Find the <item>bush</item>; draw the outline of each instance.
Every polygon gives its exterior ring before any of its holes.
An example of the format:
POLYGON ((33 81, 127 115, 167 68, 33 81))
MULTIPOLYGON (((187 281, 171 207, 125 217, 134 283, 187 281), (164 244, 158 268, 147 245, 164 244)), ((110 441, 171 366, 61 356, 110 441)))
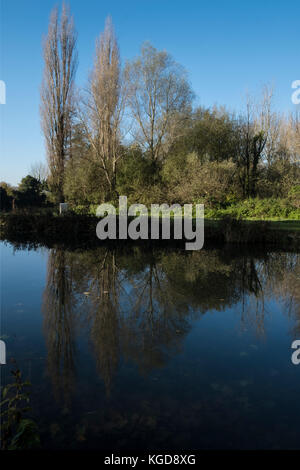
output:
POLYGON ((300 209, 300 185, 294 185, 290 190, 288 194, 288 198, 292 206, 298 209, 300 209))
POLYGON ((281 219, 300 220, 300 209, 296 209, 291 203, 290 199, 278 199, 272 198, 264 199, 255 198, 251 199, 247 199, 231 205, 224 209, 217 207, 205 209, 205 217, 210 218, 221 218, 227 216, 239 219, 281 219))

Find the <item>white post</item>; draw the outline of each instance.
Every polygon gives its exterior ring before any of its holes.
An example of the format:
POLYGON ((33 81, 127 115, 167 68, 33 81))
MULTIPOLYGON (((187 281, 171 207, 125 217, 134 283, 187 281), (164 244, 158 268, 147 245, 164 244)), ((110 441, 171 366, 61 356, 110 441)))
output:
POLYGON ((68 203, 60 203, 59 206, 59 213, 61 214, 68 211, 68 203))

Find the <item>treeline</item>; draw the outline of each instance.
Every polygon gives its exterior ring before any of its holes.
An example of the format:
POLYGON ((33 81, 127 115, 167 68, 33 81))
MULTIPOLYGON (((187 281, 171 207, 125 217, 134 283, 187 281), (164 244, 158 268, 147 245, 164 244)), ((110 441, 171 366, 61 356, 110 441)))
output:
POLYGON ((299 217, 300 197, 300 112, 285 116, 273 110, 273 91, 265 85, 259 98, 247 97, 244 114, 237 114, 220 107, 193 107, 194 94, 185 71, 166 51, 159 51, 148 43, 144 44, 138 57, 122 65, 117 41, 111 19, 106 20, 105 29, 97 41, 93 68, 89 75, 87 87, 79 91, 75 86, 75 76, 78 60, 76 48, 77 36, 73 21, 65 5, 61 14, 55 8, 51 16, 48 33, 44 41, 44 75, 41 94, 41 116, 46 145, 48 168, 47 181, 48 199, 54 203, 66 201, 77 211, 94 211, 96 206, 105 201, 113 201, 120 195, 126 195, 130 201, 148 204, 161 202, 180 203, 204 202, 207 209, 219 211, 250 199, 257 205, 260 199, 268 199, 267 206, 273 207, 275 199, 281 199, 280 210, 273 215, 299 217))
POLYGON ((25 176, 16 188, 5 182, 0 182, 0 189, 1 211, 9 211, 18 209, 35 208, 44 208, 52 205, 50 201, 46 196, 50 194, 48 190, 47 179, 42 179, 29 175, 25 176))

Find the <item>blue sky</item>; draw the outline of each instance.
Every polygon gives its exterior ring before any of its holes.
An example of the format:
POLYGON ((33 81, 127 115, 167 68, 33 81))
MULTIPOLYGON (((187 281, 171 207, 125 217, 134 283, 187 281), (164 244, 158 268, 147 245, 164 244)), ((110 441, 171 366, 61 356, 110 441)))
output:
MULTIPOLYGON (((246 89, 256 94, 264 83, 273 83, 275 87, 277 108, 286 112, 293 108, 291 82, 300 78, 299 55, 300 1, 268 0, 237 1, 167 0, 112 0, 108 1, 94 0, 69 0, 78 33, 79 66, 77 76, 77 84, 84 87, 93 59, 95 40, 103 28, 106 15, 111 14, 118 38, 123 61, 137 55, 142 42, 148 40, 159 49, 165 49, 186 68, 199 104, 211 106, 215 103, 225 105, 232 110, 241 110, 246 89)), ((1 130, 0 137, 1 169, 0 179, 16 185, 29 171, 31 164, 45 159, 44 143, 40 128, 39 107, 39 92, 43 66, 41 50, 42 35, 46 33, 50 11, 54 5, 61 3, 51 0, 0 0, 0 79, 5 81, 7 90, 6 105, 0 105, 1 130)))

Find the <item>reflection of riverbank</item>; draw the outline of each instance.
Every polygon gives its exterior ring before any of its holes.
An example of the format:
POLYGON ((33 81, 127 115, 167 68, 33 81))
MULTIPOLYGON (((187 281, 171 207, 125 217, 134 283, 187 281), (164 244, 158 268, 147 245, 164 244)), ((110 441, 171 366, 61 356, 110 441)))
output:
POLYGON ((57 247, 29 252, 25 246, 18 252, 18 247, 4 246, 7 270, 3 285, 5 329, 9 353, 18 359, 25 378, 30 380, 33 415, 39 426, 42 448, 59 449, 153 449, 254 448, 298 446, 297 415, 300 411, 296 399, 299 386, 299 371, 291 362, 291 344, 299 323, 299 253, 288 252, 230 245, 201 250, 193 253, 168 247, 155 249, 138 246, 102 247, 86 250, 57 247))
MULTIPOLYGON (((99 241, 96 236, 96 227, 99 219, 93 216, 73 215, 56 216, 49 214, 42 214, 36 215, 31 213, 27 214, 7 213, 0 215, 1 239, 14 242, 40 244, 50 247, 59 244, 69 244, 73 246, 99 246, 99 241)), ((241 245, 250 244, 265 244, 282 248, 300 248, 300 222, 295 221, 275 222, 240 220, 226 218, 218 220, 206 219, 204 227, 205 247, 208 242, 229 243, 235 243, 241 245)), ((109 246, 137 246, 141 245, 155 247, 164 246, 184 246, 184 241, 173 240, 173 219, 171 219, 171 240, 151 240, 150 228, 148 240, 112 240, 101 242, 109 246)), ((118 221, 117 223, 117 234, 118 232, 118 221)))
POLYGON ((144 250, 138 247, 126 250, 107 249, 103 247, 93 250, 72 252, 54 248, 49 252, 47 282, 44 294, 44 323, 48 352, 48 368, 54 387, 58 394, 70 395, 74 384, 75 366, 75 336, 82 322, 88 326, 91 344, 96 359, 97 369, 109 393, 121 356, 136 363, 143 374, 157 368, 163 367, 167 360, 180 350, 184 338, 190 330, 192 320, 210 311, 222 311, 239 305, 241 328, 250 327, 260 335, 265 335, 265 302, 269 295, 283 298, 288 312, 293 316, 297 332, 300 315, 299 309, 300 301, 298 294, 299 255, 288 253, 251 254, 235 250, 206 250, 190 253, 184 251, 144 250))

